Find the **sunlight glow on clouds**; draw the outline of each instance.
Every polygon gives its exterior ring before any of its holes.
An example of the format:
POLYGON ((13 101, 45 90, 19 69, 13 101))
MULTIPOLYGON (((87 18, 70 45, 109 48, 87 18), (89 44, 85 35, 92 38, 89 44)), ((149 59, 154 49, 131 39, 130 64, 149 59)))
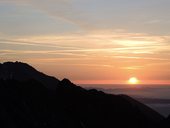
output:
POLYGON ((97 80, 110 81, 117 81, 122 82, 129 78, 129 76, 135 76, 141 79, 148 80, 169 80, 170 73, 168 69, 170 66, 170 33, 169 29, 170 25, 170 18, 165 14, 170 11, 170 2, 166 0, 142 0, 115 0, 111 1, 99 0, 47 0, 0 0, 0 53, 0 61, 21 61, 28 62, 44 72, 54 75, 59 78, 68 77, 75 81, 93 81, 97 80))

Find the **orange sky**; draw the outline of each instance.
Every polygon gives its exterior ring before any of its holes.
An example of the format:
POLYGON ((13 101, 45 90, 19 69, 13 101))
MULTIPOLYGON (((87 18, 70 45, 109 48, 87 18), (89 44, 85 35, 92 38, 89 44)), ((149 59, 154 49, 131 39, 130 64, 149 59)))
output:
POLYGON ((0 62, 11 61, 20 61, 28 63, 32 65, 42 72, 55 76, 60 79, 68 78, 77 83, 106 83, 110 84, 117 83, 126 83, 130 77, 136 77, 140 80, 142 84, 153 83, 170 83, 170 29, 170 19, 167 15, 170 10, 170 2, 166 0, 134 0, 126 0, 122 1, 118 0, 109 1, 101 0, 51 0, 40 2, 40 0, 0 0, 0 29, 0 62))

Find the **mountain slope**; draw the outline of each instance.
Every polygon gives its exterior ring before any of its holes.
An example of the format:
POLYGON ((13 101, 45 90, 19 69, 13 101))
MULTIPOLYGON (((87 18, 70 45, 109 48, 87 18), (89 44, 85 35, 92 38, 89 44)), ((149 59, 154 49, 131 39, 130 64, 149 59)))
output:
POLYGON ((49 76, 42 73, 38 71, 29 65, 25 63, 17 62, 6 62, 2 64, 0 64, 0 79, 5 79, 3 80, 10 79, 14 79, 20 81, 34 79, 44 84, 47 88, 51 89, 55 89, 57 85, 59 82, 59 80, 54 77, 49 76))
POLYGON ((100 91, 94 89, 90 90, 86 90, 82 88, 71 83, 68 79, 64 79, 61 81, 59 81, 55 78, 51 80, 56 80, 55 92, 50 89, 50 82, 44 84, 42 79, 48 79, 49 76, 42 74, 26 64, 16 62, 18 66, 16 69, 16 63, 9 63, 1 64, 0 69, 1 74, 0 87, 0 126, 6 128, 69 128, 124 128, 128 127, 133 128, 166 128, 163 124, 165 120, 162 116, 153 110, 137 101, 125 95, 114 95, 106 94, 100 91), (9 77, 11 70, 12 72, 12 77, 9 77), (22 73, 22 79, 19 77, 22 73), (39 76, 43 75, 40 80, 39 76), (38 74, 38 78, 36 75, 34 74, 38 74))

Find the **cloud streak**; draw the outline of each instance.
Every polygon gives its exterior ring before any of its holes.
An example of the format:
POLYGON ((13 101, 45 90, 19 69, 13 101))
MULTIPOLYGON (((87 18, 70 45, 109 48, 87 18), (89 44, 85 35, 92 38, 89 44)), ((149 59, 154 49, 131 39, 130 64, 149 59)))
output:
POLYGON ((165 24, 163 21, 170 21, 165 14, 169 10, 168 6, 169 2, 161 0, 155 1, 149 1, 143 0, 142 2, 138 0, 134 1, 131 1, 123 3, 121 1, 113 0, 115 1, 93 0, 94 1, 89 0, 83 1, 85 0, 78 0, 80 1, 72 0, 47 0, 49 1, 41 0, 1 0, 1 2, 5 2, 19 4, 27 4, 27 5, 32 7, 36 10, 42 11, 43 12, 49 16, 58 19, 58 18, 68 22, 69 23, 79 26, 80 28, 81 29, 89 31, 93 30, 108 29, 112 30, 119 29, 134 30, 134 32, 137 28, 138 32, 146 32, 150 33, 151 32, 147 30, 153 30, 151 31, 156 30, 155 34, 156 33, 159 33, 157 29, 158 25, 162 27, 164 29, 159 29, 163 34, 163 30, 169 33, 167 29, 168 25, 168 23, 165 24), (157 19, 153 18, 156 12, 158 12, 157 17, 157 19), (161 8, 163 7, 160 5, 164 5, 165 8, 161 8), (123 15, 127 15, 128 16, 123 16, 123 15))
POLYGON ((81 13, 80 10, 76 10, 73 6, 72 4, 72 0, 47 0, 49 1, 41 0, 2 0, 1 2, 6 3, 21 4, 21 5, 24 4, 32 7, 37 10, 39 10, 43 12, 51 17, 58 19, 60 19, 69 23, 72 24, 76 25, 82 28, 88 28, 92 27, 91 25, 84 21, 85 19, 86 18, 80 19, 82 18, 78 15, 78 12, 81 13))
MULTIPOLYGON (((168 29, 167 31, 169 18, 164 15, 165 10, 157 3, 167 3, 163 0, 153 1, 140 0, 132 1, 128 0, 128 2, 123 3, 117 0, 112 1, 98 0, 47 0, 49 1, 41 0, 1 0, 0 3, 7 5, 5 10, 9 10, 10 7, 23 9, 23 4, 29 11, 32 16, 29 20, 37 16, 37 19, 47 19, 47 23, 45 22, 38 27, 45 27, 37 31, 29 24, 30 29, 29 29, 32 35, 28 36, 24 30, 28 30, 28 29, 14 30, 14 32, 20 31, 20 33, 25 32, 26 34, 15 36, 14 35, 10 36, 9 31, 7 35, 0 35, 0 53, 1 57, 0 61, 11 60, 19 60, 33 63, 39 65, 45 65, 46 63, 55 65, 66 72, 71 71, 79 72, 77 76, 87 73, 93 78, 96 74, 96 78, 105 78, 109 77, 110 79, 118 78, 117 74, 119 74, 122 80, 133 74, 137 76, 158 78, 157 71, 164 70, 160 74, 160 76, 168 73, 164 71, 170 66, 169 62, 170 52, 170 33, 168 29), (48 32, 44 35, 39 31, 48 29, 48 20, 56 30, 52 33, 48 32), (73 31, 62 30, 62 34, 59 29, 63 29, 61 26, 67 25, 73 28, 66 28, 73 31), (155 12, 160 12, 156 16, 155 12), (46 23, 46 27, 42 26, 46 23), (74 66, 74 70, 70 68, 74 66), (39 13, 33 14, 36 12, 41 12, 39 13), (62 22, 61 24, 57 22, 62 22)), ((16 28, 21 26, 15 23, 12 18, 8 15, 10 25, 16 28)), ((13 18, 22 18, 15 21, 20 21, 23 17, 19 15, 19 16, 13 18)), ((44 66, 43 69, 49 69, 55 68, 54 66, 49 68, 44 66)), ((164 8, 168 9, 167 6, 164 8)), ((60 72, 63 76, 65 75, 60 72)))

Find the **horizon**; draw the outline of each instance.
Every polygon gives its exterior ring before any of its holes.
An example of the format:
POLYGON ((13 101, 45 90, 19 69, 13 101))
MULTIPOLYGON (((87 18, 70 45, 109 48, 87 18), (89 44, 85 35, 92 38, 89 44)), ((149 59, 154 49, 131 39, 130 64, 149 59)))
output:
MULTIPOLYGON (((19 87, 18 84, 22 84, 20 90, 23 86, 23 92, 25 87, 24 85, 32 90, 27 89, 32 92, 33 91, 37 92, 42 89, 42 88, 52 92, 58 90, 60 93, 60 87, 67 90, 65 95, 67 95, 69 89, 69 92, 75 94, 75 92, 78 92, 78 95, 85 92, 92 93, 99 96, 100 95, 102 96, 103 94, 112 96, 131 97, 142 105, 143 104, 156 111, 165 117, 169 116, 170 110, 169 108, 170 104, 170 97, 169 90, 170 92, 170 87, 169 85, 161 84, 139 84, 139 82, 135 84, 125 83, 127 84, 80 84, 76 85, 73 81, 71 81, 66 78, 62 80, 56 79, 54 77, 37 70, 37 69, 26 63, 15 61, 17 62, 8 62, 0 64, 0 71, 1 69, 0 75, 1 79, 0 79, 2 83, 1 82, 2 87, 4 83, 10 83, 8 88, 10 91, 14 90, 19 87), (38 84, 37 88, 35 86, 38 84), (14 85, 17 84, 17 86, 14 85), (76 91, 73 90, 75 89, 76 91)), ((132 82, 133 83, 135 81, 133 77, 132 82)), ((1 89, 6 89, 6 88, 1 87, 3 88, 1 89)), ((33 93, 28 93, 31 94, 33 93)))
POLYGON ((57 1, 50 0, 46 1, 36 0, 0 0, 0 28, 1 26, 0 35, 0 63, 8 61, 18 61, 28 63, 40 71, 51 76, 54 76, 59 79, 68 78, 76 84, 128 84, 126 83, 133 84, 163 84, 170 85, 170 30, 168 29, 170 26, 170 18, 166 15, 170 10, 170 1, 164 0, 141 0, 114 0, 110 1, 100 0, 55 0, 57 1), (136 83, 130 82, 130 78, 136 77, 136 83))
MULTIPOLYGON (((77 80, 79 81, 75 80, 77 81, 72 80, 74 81, 70 80, 75 84, 80 85, 127 85, 129 87, 135 88, 142 87, 148 85, 155 85, 153 86, 157 85, 156 86, 164 85, 168 86, 166 85, 170 86, 170 81, 165 81, 167 82, 163 81, 162 82, 160 81, 158 82, 157 80, 156 82, 158 83, 154 83, 155 81, 145 81, 145 83, 140 81, 139 83, 133 84, 128 83, 128 80, 124 81, 126 80, 119 82, 121 81, 112 81, 114 80, 110 81, 106 80, 105 82, 102 80, 97 80, 99 81, 93 80, 87 81, 83 81, 77 80)), ((34 68, 36 70, 40 72, 42 72, 36 68, 28 63, 17 61, 6 61, 6 62, 2 62, 2 63, 0 61, 0 64, 8 63, 8 62, 11 63, 20 63, 27 64, 34 68)), ((49 76, 55 77, 57 79, 62 80, 66 78, 66 79, 70 79, 65 77, 59 79, 58 77, 48 74, 44 72, 41 73, 48 75, 49 76)))

